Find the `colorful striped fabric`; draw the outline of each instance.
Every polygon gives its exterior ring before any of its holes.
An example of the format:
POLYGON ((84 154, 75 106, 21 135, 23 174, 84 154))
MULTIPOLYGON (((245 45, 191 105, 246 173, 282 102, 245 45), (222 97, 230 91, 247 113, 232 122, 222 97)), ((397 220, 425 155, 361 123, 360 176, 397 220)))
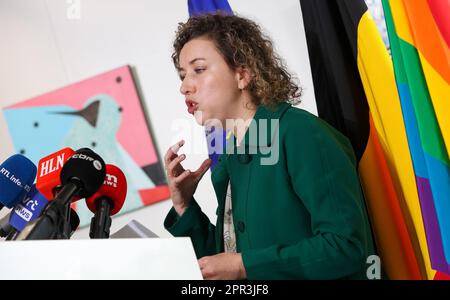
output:
POLYGON ((304 21, 318 108, 319 116, 326 120, 350 138, 359 158, 359 172, 373 228, 377 246, 385 271, 390 279, 410 279, 433 278, 435 273, 431 266, 420 204, 400 103, 396 86, 392 63, 376 27, 363 0, 344 0, 338 1, 316 0, 300 0, 304 21), (365 133, 364 128, 369 128, 365 133))
MULTIPOLYGON (((188 0, 188 4, 189 16, 195 16, 213 12, 220 11, 224 13, 233 14, 232 10, 227 0, 188 0)), ((209 157, 212 161, 211 170, 213 170, 217 164, 220 153, 216 153, 216 143, 222 142, 223 146, 222 148, 225 148, 226 134, 225 130, 217 130, 213 127, 205 130, 209 157)))
POLYGON ((449 34, 450 26, 450 2, 445 0, 434 1, 420 0, 418 1, 403 1, 405 11, 405 15, 409 21, 410 34, 406 34, 407 28, 401 30, 401 38, 415 47, 418 51, 431 100, 442 135, 447 147, 447 154, 450 149, 447 145, 450 145, 450 105, 449 101, 450 97, 450 48, 442 33, 449 34), (433 10, 437 18, 433 17, 433 10))
POLYGON ((449 275, 445 273, 440 272, 436 272, 436 274, 434 278, 434 280, 450 280, 450 275, 449 275))
POLYGON ((433 16, 437 26, 448 47, 450 47, 450 19, 448 13, 450 9, 450 5, 449 1, 437 0, 428 0, 429 7, 433 16))
POLYGON ((450 274, 449 264, 450 258, 450 165, 448 154, 448 140, 450 132, 449 122, 450 110, 450 54, 448 44, 442 34, 448 32, 450 7, 443 12, 436 9, 446 1, 443 1, 438 5, 436 1, 417 0, 413 1, 393 0, 383 0, 396 77, 414 169, 428 245, 430 252, 430 258, 433 269, 450 274), (443 14, 447 14, 447 19, 443 19, 443 14), (437 16, 434 20, 433 12, 437 16))
POLYGON ((409 149, 404 122, 393 70, 392 62, 388 54, 370 14, 366 12, 360 21, 358 29, 358 67, 364 87, 376 130, 379 136, 383 151, 386 156, 388 166, 403 214, 421 273, 422 278, 433 278, 435 273, 432 269, 429 256, 429 251, 427 242, 412 161, 409 149))

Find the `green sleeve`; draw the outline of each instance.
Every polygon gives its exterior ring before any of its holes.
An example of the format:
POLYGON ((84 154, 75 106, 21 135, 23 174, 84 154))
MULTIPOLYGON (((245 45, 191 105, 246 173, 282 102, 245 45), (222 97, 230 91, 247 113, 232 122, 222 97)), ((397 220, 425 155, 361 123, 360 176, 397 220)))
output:
POLYGON ((215 226, 211 224, 207 216, 202 211, 195 199, 192 199, 190 205, 186 210, 181 217, 177 213, 173 207, 171 209, 165 219, 164 226, 172 235, 177 237, 182 236, 186 236, 191 238, 197 258, 216 254, 215 239, 215 226))
POLYGON ((313 236, 309 238, 300 240, 294 245, 273 245, 267 248, 242 251, 244 265, 249 279, 334 279, 348 277, 364 270, 367 250, 369 244, 367 233, 369 229, 356 167, 354 155, 348 139, 343 136, 321 120, 305 112, 286 117, 289 127, 284 129, 284 133, 280 138, 280 151, 284 151, 286 159, 287 168, 293 189, 311 215, 311 225, 313 236))

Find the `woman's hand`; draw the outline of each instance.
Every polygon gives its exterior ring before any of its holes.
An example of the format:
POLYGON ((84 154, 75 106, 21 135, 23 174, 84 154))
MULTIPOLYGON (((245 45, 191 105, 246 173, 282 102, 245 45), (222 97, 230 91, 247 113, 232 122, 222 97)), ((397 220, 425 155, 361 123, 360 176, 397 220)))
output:
POLYGON ((201 179, 211 165, 211 159, 206 159, 198 169, 194 172, 184 169, 181 162, 187 157, 183 154, 178 157, 177 153, 184 144, 183 139, 181 141, 169 148, 165 156, 165 166, 167 174, 169 187, 174 208, 180 217, 189 205, 193 195, 201 179))
POLYGON ((245 279, 247 275, 243 264, 242 257, 240 253, 223 253, 212 256, 205 256, 198 260, 199 265, 204 279, 213 279, 232 280, 245 279))

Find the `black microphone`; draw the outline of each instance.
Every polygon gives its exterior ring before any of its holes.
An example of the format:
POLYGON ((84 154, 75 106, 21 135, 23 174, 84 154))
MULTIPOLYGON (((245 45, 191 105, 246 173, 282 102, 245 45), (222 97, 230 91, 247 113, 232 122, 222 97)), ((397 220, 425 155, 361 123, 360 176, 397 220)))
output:
POLYGON ((24 239, 28 240, 51 239, 57 237, 59 233, 64 232, 64 222, 69 222, 68 207, 73 197, 87 198, 93 195, 101 186, 106 176, 106 167, 102 158, 93 151, 87 148, 84 148, 79 150, 69 158, 62 168, 60 176, 61 182, 61 188, 57 194, 53 201, 49 202, 41 217, 34 222, 30 222, 17 238, 18 241, 24 239))

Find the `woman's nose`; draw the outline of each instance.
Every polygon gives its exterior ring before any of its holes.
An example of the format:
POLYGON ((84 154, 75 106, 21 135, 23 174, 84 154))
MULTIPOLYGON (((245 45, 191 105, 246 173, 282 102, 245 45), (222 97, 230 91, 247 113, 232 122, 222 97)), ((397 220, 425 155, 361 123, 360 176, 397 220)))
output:
POLYGON ((184 95, 191 94, 195 92, 195 88, 193 83, 192 80, 188 79, 188 77, 185 77, 182 82, 180 88, 180 92, 184 95))

